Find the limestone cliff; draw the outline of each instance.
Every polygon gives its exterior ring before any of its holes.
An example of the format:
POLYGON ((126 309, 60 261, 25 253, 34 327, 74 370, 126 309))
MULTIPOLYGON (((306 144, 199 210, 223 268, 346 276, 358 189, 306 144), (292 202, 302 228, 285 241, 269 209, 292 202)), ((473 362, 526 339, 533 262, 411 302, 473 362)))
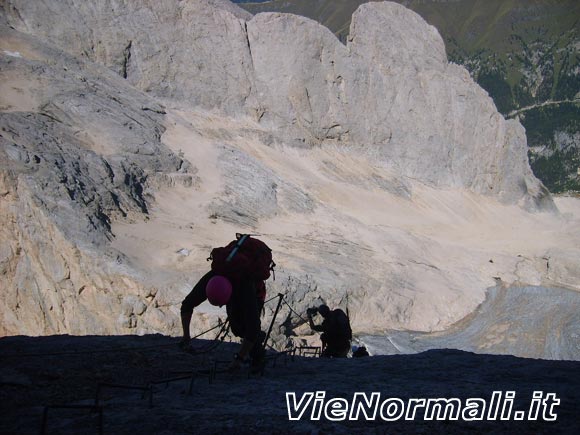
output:
POLYGON ((1 263, 0 306, 2 332, 35 334, 74 331, 87 333, 111 331, 111 306, 132 293, 146 298, 150 291, 133 282, 121 256, 107 247, 112 237, 111 222, 117 219, 141 218, 148 210, 150 188, 174 182, 192 185, 195 179, 194 168, 161 143, 163 107, 145 95, 134 90, 106 68, 74 58, 4 27, 1 34, 3 48, 11 47, 14 51, 4 51, 0 59, 2 83, 2 103, 0 148, 2 211, 1 263))
POLYGON ((487 94, 473 82, 464 68, 448 63, 443 42, 436 29, 424 22, 420 16, 398 4, 386 2, 364 4, 354 13, 348 45, 344 47, 328 29, 306 18, 285 14, 260 14, 254 18, 228 2, 193 1, 99 2, 32 2, 9 0, 4 7, 7 22, 18 29, 49 40, 71 54, 104 64, 128 80, 130 84, 157 97, 177 99, 189 105, 216 108, 235 115, 251 114, 285 142, 308 146, 337 143, 371 153, 406 176, 439 186, 466 187, 478 193, 491 194, 511 203, 521 201, 531 209, 553 207, 547 192, 533 175, 527 162, 525 133, 518 121, 504 121, 487 94))

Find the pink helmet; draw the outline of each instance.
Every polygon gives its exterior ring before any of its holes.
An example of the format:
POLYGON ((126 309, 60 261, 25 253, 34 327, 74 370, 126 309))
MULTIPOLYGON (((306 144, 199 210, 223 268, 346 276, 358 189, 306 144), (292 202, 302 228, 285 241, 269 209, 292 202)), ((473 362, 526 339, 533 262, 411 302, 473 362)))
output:
POLYGON ((206 287, 206 294, 209 301, 212 305, 217 306, 221 306, 226 304, 230 299, 232 292, 232 286, 229 280, 225 276, 216 275, 209 280, 206 287))

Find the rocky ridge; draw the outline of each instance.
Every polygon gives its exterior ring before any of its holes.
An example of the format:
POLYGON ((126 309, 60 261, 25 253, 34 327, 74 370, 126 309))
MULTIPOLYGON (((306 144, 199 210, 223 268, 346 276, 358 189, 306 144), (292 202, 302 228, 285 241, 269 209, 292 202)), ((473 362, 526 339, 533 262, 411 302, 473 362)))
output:
MULTIPOLYGON (((552 193, 575 192, 580 190, 577 169, 580 165, 578 122, 580 87, 577 22, 580 11, 578 3, 572 0, 558 2, 517 0, 511 1, 490 0, 486 2, 475 0, 446 1, 398 0, 398 2, 421 15, 426 21, 436 27, 445 41, 448 57, 452 62, 466 67, 476 82, 489 93, 501 114, 509 118, 517 118, 525 127, 530 152, 529 157, 533 172, 552 193)), ((261 2, 235 1, 253 14, 266 11, 291 13, 311 18, 326 26, 346 44, 352 15, 357 8, 368 0, 273 0, 261 2)))
POLYGON ((3 93, 3 112, 0 118, 2 151, 2 273, 6 278, 2 284, 2 332, 17 331, 30 334, 59 330, 106 331, 103 320, 114 301, 95 293, 111 291, 118 283, 126 294, 134 293, 139 286, 131 281, 121 255, 107 247, 112 239, 111 222, 116 219, 131 219, 148 213, 148 189, 177 182, 191 187, 195 179, 194 168, 161 144, 163 108, 156 102, 122 82, 108 69, 76 59, 26 36, 3 28, 2 44, 18 43, 19 55, 4 55, 0 61, 2 66, 3 89, 11 89, 15 95, 3 93), (76 311, 85 304, 96 309, 76 311), (71 310, 75 315, 62 316, 62 312, 71 310))
POLYGON ((509 202, 525 200, 530 208, 550 207, 548 194, 533 176, 526 160, 525 133, 517 122, 504 120, 497 112, 491 99, 471 79, 465 69, 447 63, 443 41, 434 27, 426 25, 420 16, 397 4, 387 2, 362 5, 353 16, 348 45, 344 47, 330 31, 309 19, 286 14, 260 14, 253 18, 246 12, 227 2, 190 1, 181 3, 170 0, 162 2, 121 2, 109 8, 105 3, 90 6, 80 2, 71 5, 9 1, 4 8, 8 23, 17 29, 45 38, 71 54, 102 63, 118 73, 132 85, 156 97, 176 99, 189 105, 222 110, 231 115, 252 115, 284 142, 310 146, 333 142, 367 150, 405 175, 439 186, 466 187, 476 192, 497 196, 509 202), (72 16, 64 25, 54 25, 62 16, 72 16))

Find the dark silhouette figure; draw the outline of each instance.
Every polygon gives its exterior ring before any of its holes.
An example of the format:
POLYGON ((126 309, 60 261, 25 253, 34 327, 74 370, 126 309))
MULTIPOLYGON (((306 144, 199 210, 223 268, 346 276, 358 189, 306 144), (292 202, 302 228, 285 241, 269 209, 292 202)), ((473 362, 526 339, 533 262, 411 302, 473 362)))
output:
POLYGON ((316 331, 322 332, 321 338, 322 344, 322 357, 346 357, 350 349, 352 337, 352 332, 348 316, 340 309, 331 310, 325 304, 321 306, 307 311, 310 328, 316 331), (312 318, 318 312, 324 319, 321 325, 315 325, 312 318))
POLYGON ((272 260, 271 251, 264 243, 247 235, 237 235, 237 239, 225 247, 221 248, 216 248, 211 252, 212 269, 201 278, 184 300, 181 307, 181 317, 183 332, 182 346, 188 346, 191 339, 190 332, 190 324, 194 308, 198 306, 207 299, 214 305, 221 306, 225 304, 231 332, 236 336, 242 338, 241 347, 235 355, 230 368, 237 369, 246 358, 251 357, 252 366, 257 367, 263 363, 264 356, 263 341, 266 335, 261 331, 260 314, 263 308, 266 294, 265 280, 268 279, 275 265, 272 260))

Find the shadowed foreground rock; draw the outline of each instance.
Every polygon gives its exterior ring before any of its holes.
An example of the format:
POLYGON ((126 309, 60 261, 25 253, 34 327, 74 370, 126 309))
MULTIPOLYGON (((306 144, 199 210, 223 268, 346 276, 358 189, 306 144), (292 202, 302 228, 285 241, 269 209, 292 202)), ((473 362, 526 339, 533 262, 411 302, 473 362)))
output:
MULTIPOLYGON (((150 410, 140 391, 106 389, 101 392, 99 404, 103 406, 104 433, 127 434, 180 434, 193 433, 214 434, 234 431, 238 434, 255 433, 431 433, 462 434, 467 432, 506 433, 577 433, 580 428, 577 411, 580 400, 580 362, 532 360, 506 356, 477 355, 455 350, 434 350, 419 354, 336 360, 297 358, 293 361, 280 359, 274 368, 270 363, 263 377, 248 378, 246 372, 235 374, 219 374, 213 384, 209 385, 207 377, 199 376, 195 381, 192 395, 188 395, 189 379, 154 386, 153 406, 150 410), (390 398, 400 398, 405 401, 410 398, 482 398, 489 401, 493 391, 515 391, 514 411, 528 409, 533 392, 555 393, 561 402, 554 409, 558 419, 553 422, 497 421, 493 422, 423 421, 419 410, 415 421, 386 422, 379 417, 374 421, 331 422, 323 417, 320 421, 310 421, 310 408, 301 421, 288 421, 285 392, 295 392, 299 400, 303 392, 325 391, 327 399, 341 397, 351 401, 355 392, 380 393, 381 401, 390 398)), ((154 336, 91 336, 11 337, 0 340, 1 400, 0 432, 5 433, 36 434, 40 429, 43 406, 69 404, 94 405, 97 384, 106 382, 142 386, 196 368, 206 368, 210 358, 229 361, 234 350, 233 344, 222 344, 216 351, 195 356, 179 351, 175 339, 158 335, 154 336)), ((51 409, 47 422, 48 433, 97 433, 97 415, 84 410, 51 409)), ((208 345, 208 341, 195 341, 200 350, 208 345)))

